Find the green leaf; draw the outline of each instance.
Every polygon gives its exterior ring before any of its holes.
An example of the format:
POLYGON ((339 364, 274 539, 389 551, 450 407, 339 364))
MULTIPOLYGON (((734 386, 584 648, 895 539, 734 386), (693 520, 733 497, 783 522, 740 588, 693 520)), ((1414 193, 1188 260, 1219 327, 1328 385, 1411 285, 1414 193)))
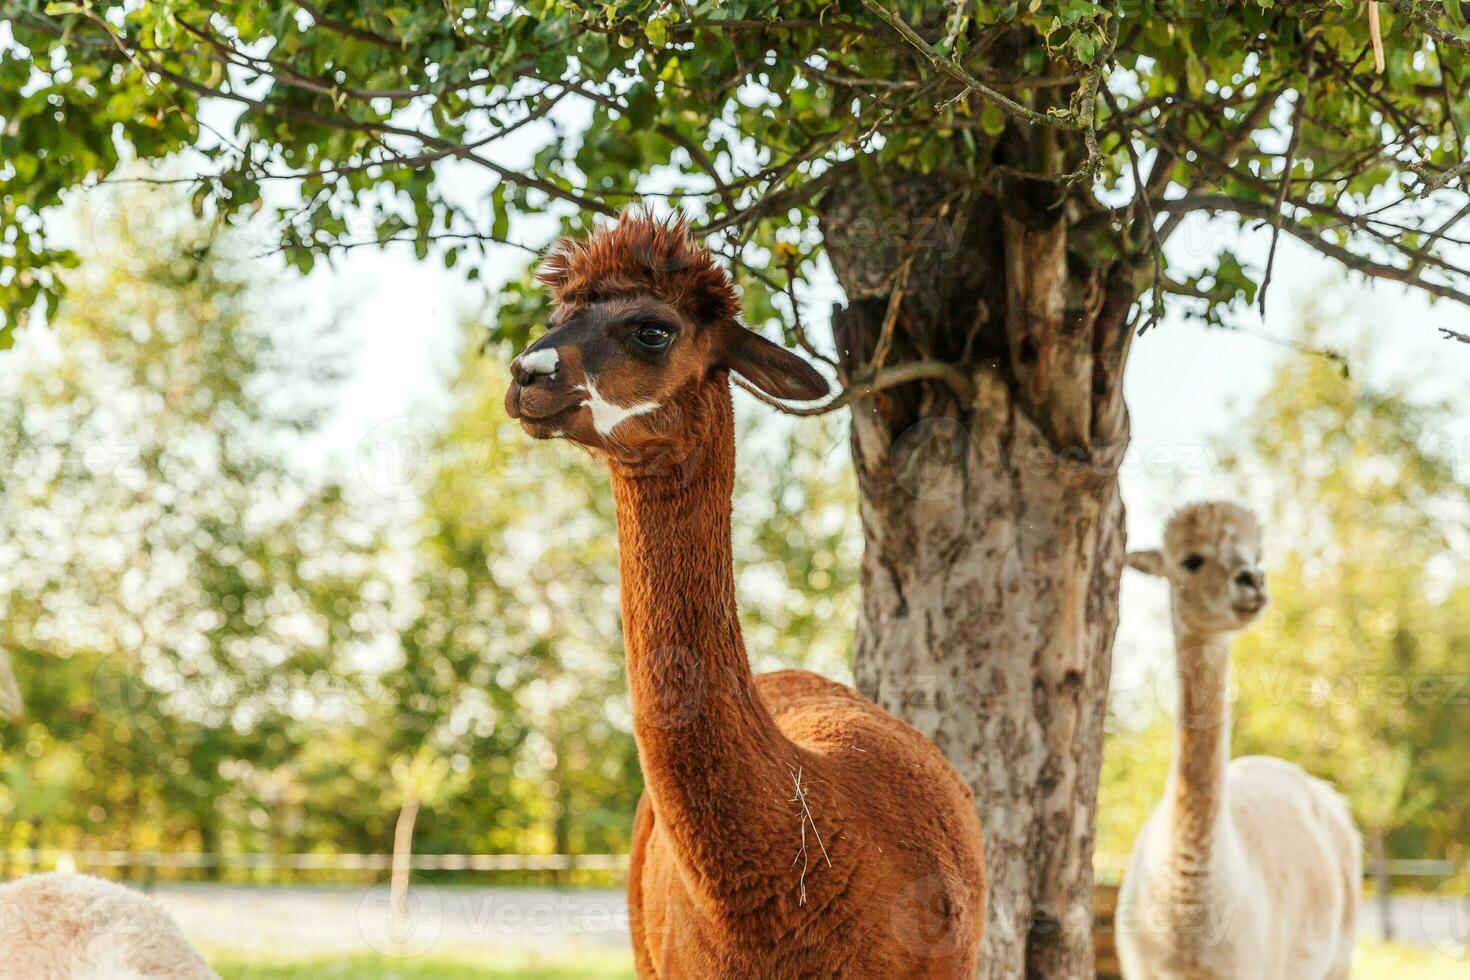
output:
POLYGON ((604 71, 610 67, 610 45, 606 35, 594 32, 587 32, 582 38, 578 53, 581 60, 585 66, 600 72, 604 71))
POLYGON ((980 121, 983 131, 993 137, 998 137, 1003 133, 1006 127, 1007 120, 1005 115, 998 106, 988 100, 982 103, 980 114, 980 121))
POLYGON ((496 185, 491 194, 492 226, 491 233, 493 237, 503 241, 508 239, 510 214, 507 202, 507 187, 506 182, 502 180, 496 185))
POLYGON ((660 17, 651 19, 645 26, 645 33, 651 45, 657 48, 662 48, 667 45, 669 33, 669 22, 664 18, 660 17))

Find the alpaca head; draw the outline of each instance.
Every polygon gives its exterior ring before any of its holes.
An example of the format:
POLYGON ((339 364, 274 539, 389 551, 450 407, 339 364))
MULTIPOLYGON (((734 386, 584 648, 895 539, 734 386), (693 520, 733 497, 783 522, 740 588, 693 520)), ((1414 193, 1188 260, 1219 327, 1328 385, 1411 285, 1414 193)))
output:
POLYGON ((740 303, 729 275, 715 263, 708 249, 695 243, 682 219, 666 221, 632 212, 583 241, 561 241, 538 277, 551 288, 556 307, 544 334, 515 359, 505 408, 534 438, 566 438, 618 462, 631 465, 680 457, 706 428, 699 423, 728 396, 728 372, 734 372, 772 398, 810 401, 828 393, 827 383, 806 361, 740 325, 740 303))
POLYGON ((1261 531, 1255 516, 1247 509, 1226 502, 1207 502, 1188 506, 1173 516, 1165 528, 1163 549, 1128 553, 1128 564, 1137 570, 1170 580, 1176 619, 1185 627, 1213 632, 1234 631, 1242 628, 1257 618, 1269 600, 1261 559, 1261 531))

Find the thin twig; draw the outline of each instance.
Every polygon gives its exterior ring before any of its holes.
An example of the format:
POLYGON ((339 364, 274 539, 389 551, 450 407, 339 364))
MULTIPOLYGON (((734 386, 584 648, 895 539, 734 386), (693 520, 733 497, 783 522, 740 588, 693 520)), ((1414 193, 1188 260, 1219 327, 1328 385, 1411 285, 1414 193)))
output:
POLYGON ((341 35, 392 49, 401 49, 404 45, 398 41, 365 29, 325 16, 317 5, 300 0, 291 0, 295 5, 307 13, 317 25, 341 35))
POLYGON ((1271 238, 1265 271, 1258 295, 1259 310, 1264 321, 1266 314, 1266 297, 1272 278, 1281 229, 1281 223, 1302 128, 1302 108, 1309 100, 1314 63, 1309 46, 1306 56, 1308 60, 1305 82, 1295 101, 1291 133, 1283 162, 1283 170, 1274 203, 1271 238))
POLYGON ((797 276, 796 254, 792 253, 786 256, 786 267, 787 277, 784 287, 784 291, 791 305, 793 317, 792 329, 798 343, 808 355, 842 371, 836 360, 818 351, 810 341, 802 322, 799 303, 794 289, 797 276))
MULTIPOLYGON (((1126 131, 1120 136, 1126 148, 1135 185, 1134 201, 1141 203, 1150 240, 1150 250, 1153 267, 1153 279, 1151 311, 1149 318, 1138 331, 1139 336, 1144 334, 1162 318, 1163 310, 1162 284, 1164 280, 1163 263, 1163 249, 1155 225, 1155 218, 1149 191, 1142 177, 1137 153, 1132 141, 1131 132, 1126 131)), ((1109 93, 1103 92, 1104 98, 1112 112, 1116 113, 1116 107, 1109 93)), ((1133 205, 1131 201, 1129 207, 1131 213, 1133 205)), ((1160 153, 1166 152, 1161 148, 1160 153)))
POLYGON ((1086 124, 1074 116, 1044 114, 1013 100, 982 82, 963 67, 941 56, 918 34, 896 14, 888 10, 877 0, 861 0, 863 6, 886 23, 911 46, 928 60, 935 69, 964 85, 1008 114, 1037 124, 1065 130, 1083 130, 1086 124))
MULTIPOLYGON (((1429 251, 1437 241, 1446 236, 1448 231, 1462 220, 1470 215, 1470 202, 1467 202, 1462 208, 1433 231, 1423 244, 1424 250, 1429 251)), ((1451 238, 1450 241, 1465 244, 1459 240, 1451 238)))
POLYGON ((1289 338, 1280 337, 1270 333, 1240 326, 1229 326, 1227 329, 1311 356, 1319 357, 1337 364, 1345 377, 1351 376, 1351 365, 1347 358, 1340 352, 1316 346, 1289 338))
MULTIPOLYGON (((1316 230, 1283 215, 1281 228, 1312 248, 1369 277, 1399 282, 1412 286, 1438 297, 1470 307, 1470 294, 1455 287, 1425 279, 1415 272, 1371 260, 1329 240, 1316 230)), ((1272 215, 1270 204, 1221 194, 1190 194, 1182 198, 1161 202, 1159 208, 1177 216, 1192 211, 1226 211, 1263 221, 1271 221, 1272 215)))
POLYGON ((1462 343, 1470 344, 1470 334, 1463 333, 1449 328, 1440 327, 1437 328, 1446 339, 1450 339, 1458 341, 1462 343))
POLYGON ((1424 163, 1411 163, 1407 167, 1420 178, 1422 193, 1431 193, 1444 187, 1456 179, 1470 175, 1470 159, 1459 165, 1432 175, 1424 163))
MULTIPOLYGON (((906 242, 902 260, 894 275, 893 286, 871 363, 870 372, 875 373, 882 370, 892 347, 896 325, 921 238, 927 229, 924 225, 920 225, 906 242)), ((942 222, 947 215, 952 204, 961 192, 955 191, 942 200, 933 214, 934 222, 942 222)))
POLYGON ((896 273, 872 362, 872 371, 881 370, 892 347, 896 325, 912 267, 916 257, 917 236, 914 236, 896 273))
POLYGON ((1369 0, 1367 7, 1367 13, 1371 44, 1374 58, 1376 74, 1383 75, 1385 68, 1385 61, 1379 5, 1378 0, 1369 0))
POLYGON ((1419 0, 1386 0, 1396 11, 1412 20, 1426 34, 1438 44, 1454 46, 1470 52, 1470 40, 1448 31, 1439 25, 1430 14, 1423 9, 1425 5, 1419 0))
POLYGON ((809 823, 823 857, 830 869, 832 864, 808 804, 805 787, 802 782, 802 768, 788 765, 794 784, 795 794, 788 802, 799 802, 802 818, 800 825, 800 848, 792 863, 793 867, 798 859, 803 863, 799 879, 799 904, 804 906, 807 897, 805 879, 809 864, 806 828, 809 823))
POLYGON ((515 248, 534 256, 540 256, 540 250, 525 244, 481 233, 466 232, 462 233, 439 233, 427 235, 401 235, 378 238, 347 241, 335 240, 327 242, 313 243, 300 238, 286 241, 276 247, 252 256, 258 258, 267 257, 295 249, 331 251, 344 251, 364 247, 423 242, 447 242, 496 244, 515 248))
POLYGON ((915 361, 891 367, 853 382, 829 401, 813 406, 794 406, 765 394, 736 375, 732 376, 736 384, 764 403, 786 414, 798 417, 811 417, 824 415, 842 408, 857 399, 900 385, 927 380, 937 380, 946 384, 964 404, 969 404, 973 397, 973 386, 967 377, 952 363, 933 361, 915 361))

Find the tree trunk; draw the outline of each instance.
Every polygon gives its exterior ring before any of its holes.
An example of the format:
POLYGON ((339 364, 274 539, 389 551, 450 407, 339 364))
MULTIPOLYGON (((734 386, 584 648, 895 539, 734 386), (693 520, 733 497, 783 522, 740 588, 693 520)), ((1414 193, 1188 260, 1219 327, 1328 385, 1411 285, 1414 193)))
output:
POLYGON ((974 387, 968 393, 934 381, 891 388, 854 403, 852 440, 865 542, 854 673, 863 692, 931 737, 974 789, 984 834, 991 897, 979 977, 999 979, 1090 977, 1093 825, 1124 537, 1117 473, 1128 428, 1119 390, 1133 280, 1127 268, 1090 268, 1067 254, 1068 205, 1056 185, 1017 187, 1000 199, 969 191, 964 197, 933 177, 888 174, 880 181, 848 173, 822 203, 827 250, 850 303, 833 318, 846 375, 859 378, 886 347, 888 364, 939 360, 957 365, 974 387), (891 314, 894 289, 903 292, 896 318, 891 314))
POLYGON ((411 879, 412 863, 412 839, 421 801, 409 793, 404 800, 395 827, 390 875, 389 926, 389 941, 393 948, 400 950, 408 937, 408 895, 411 879))

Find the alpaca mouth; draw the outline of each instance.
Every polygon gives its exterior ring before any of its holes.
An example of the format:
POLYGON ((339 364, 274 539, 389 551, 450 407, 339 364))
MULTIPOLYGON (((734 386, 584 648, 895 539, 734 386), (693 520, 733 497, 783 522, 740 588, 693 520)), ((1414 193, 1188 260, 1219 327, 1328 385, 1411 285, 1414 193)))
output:
POLYGON ((1255 615, 1265 608, 1267 601, 1263 598, 1245 600, 1236 602, 1231 605, 1234 611, 1242 615, 1255 615))
POLYGON ((565 435, 567 426, 572 418, 580 409, 580 404, 573 404, 546 416, 532 416, 523 414, 517 419, 523 430, 534 439, 543 440, 558 438, 565 435))
POLYGON ((523 386, 512 382, 506 393, 505 410, 510 417, 520 422, 527 431, 534 435, 540 430, 556 428, 581 406, 583 401, 579 392, 568 388, 549 388, 541 386, 523 386))

